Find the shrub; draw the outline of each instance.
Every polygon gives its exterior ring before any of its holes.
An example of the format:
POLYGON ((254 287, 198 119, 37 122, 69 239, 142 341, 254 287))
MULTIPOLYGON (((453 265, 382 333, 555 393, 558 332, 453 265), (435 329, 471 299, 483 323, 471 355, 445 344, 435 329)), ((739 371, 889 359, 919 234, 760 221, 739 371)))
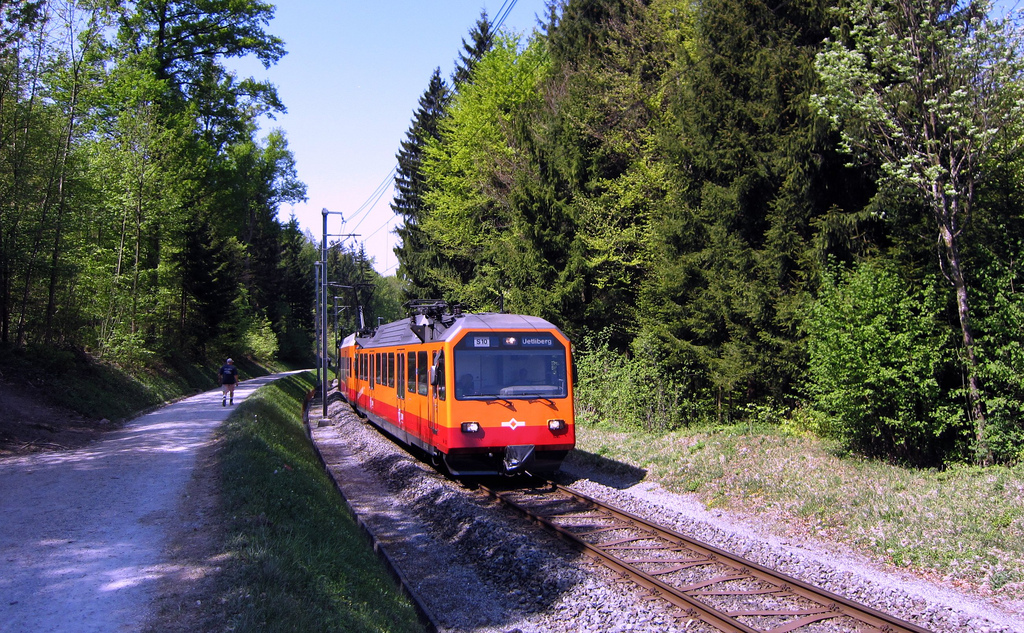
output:
POLYGON ((850 450, 919 465, 942 462, 955 452, 965 438, 962 409, 952 398, 951 391, 942 387, 939 378, 948 371, 954 360, 949 344, 951 330, 937 321, 942 309, 936 292, 930 287, 910 291, 891 264, 867 261, 846 272, 829 272, 823 280, 818 300, 811 305, 806 321, 809 359, 807 389, 811 406, 823 415, 817 417, 818 431, 839 441, 850 450))
POLYGON ((274 359, 278 351, 278 341, 269 321, 264 315, 254 315, 245 320, 245 328, 243 334, 243 347, 244 355, 249 356, 259 361, 269 361, 274 359))
POLYGON ((660 367, 650 347, 645 345, 643 337, 634 342, 634 353, 628 354, 612 350, 606 336, 586 337, 575 351, 576 381, 575 389, 577 422, 588 424, 606 424, 615 427, 656 432, 671 430, 683 425, 682 412, 686 410, 680 390, 660 367))
POLYGON ((1024 293, 1017 291, 1024 283, 1018 276, 1019 263, 1024 255, 1024 250, 1019 243, 1012 255, 1005 260, 989 253, 990 258, 987 264, 979 268, 978 275, 979 292, 975 294, 976 351, 985 400, 986 414, 985 441, 993 456, 999 462, 1024 462, 1024 293))

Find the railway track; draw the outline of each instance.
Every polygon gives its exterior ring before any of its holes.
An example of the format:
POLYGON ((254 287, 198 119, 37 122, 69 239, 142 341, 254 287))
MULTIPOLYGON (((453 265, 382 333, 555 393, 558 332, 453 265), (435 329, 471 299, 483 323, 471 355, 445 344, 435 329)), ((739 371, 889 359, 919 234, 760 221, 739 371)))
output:
POLYGON ((508 506, 512 507, 588 555, 596 558, 628 580, 650 590, 652 599, 662 598, 678 608, 677 617, 701 621, 721 631, 749 633, 782 633, 818 631, 847 631, 861 633, 930 633, 922 628, 730 554, 561 486, 549 483, 537 488, 506 490, 480 485, 479 489, 508 506))

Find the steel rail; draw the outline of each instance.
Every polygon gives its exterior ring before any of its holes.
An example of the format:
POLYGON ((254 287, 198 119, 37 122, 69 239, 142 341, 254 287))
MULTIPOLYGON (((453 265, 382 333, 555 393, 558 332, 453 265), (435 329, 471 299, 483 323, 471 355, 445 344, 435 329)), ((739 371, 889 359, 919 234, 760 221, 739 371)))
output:
POLYGON ((928 630, 765 567, 646 520, 634 514, 618 509, 591 497, 553 483, 552 490, 570 496, 576 507, 553 513, 537 512, 512 498, 511 494, 480 485, 480 489, 492 497, 513 508, 586 554, 596 558, 621 575, 680 609, 678 616, 698 619, 721 631, 749 633, 787 633, 820 621, 846 616, 881 633, 930 633, 928 630), (721 611, 700 600, 699 596, 747 596, 773 594, 778 597, 793 596, 812 603, 812 607, 780 610, 764 609, 721 611), (676 587, 655 577, 703 565, 718 565, 729 570, 685 587, 676 587), (598 519, 618 522, 584 531, 575 531, 557 523, 557 519, 584 512, 596 513, 598 519), (794 617, 784 624, 767 629, 756 628, 740 622, 737 617, 794 617), (641 536, 628 536, 597 545, 583 538, 622 530, 636 530, 641 536), (614 552, 652 549, 672 552, 675 557, 625 558, 614 552), (765 586, 753 590, 715 589, 715 585, 752 579, 765 586), (637 564, 664 564, 665 568, 648 572, 638 568, 637 564), (661 541, 655 548, 635 543, 652 540, 661 541))

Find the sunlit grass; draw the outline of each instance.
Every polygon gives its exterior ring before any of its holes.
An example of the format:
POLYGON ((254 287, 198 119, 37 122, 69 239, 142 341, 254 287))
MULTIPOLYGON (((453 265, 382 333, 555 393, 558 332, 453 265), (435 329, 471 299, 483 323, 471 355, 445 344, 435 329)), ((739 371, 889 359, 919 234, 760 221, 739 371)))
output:
POLYGON ((300 418, 303 396, 313 386, 308 375, 280 379, 246 399, 228 421, 221 459, 224 502, 223 510, 228 528, 227 547, 236 553, 237 564, 226 574, 219 601, 226 610, 227 629, 237 631, 423 631, 410 602, 404 597, 368 544, 315 455, 300 418))
POLYGON ((956 467, 943 470, 917 470, 837 454, 828 443, 813 438, 789 436, 772 427, 738 430, 730 428, 681 431, 655 436, 579 426, 577 430, 578 449, 648 471, 646 475, 674 492, 694 492, 706 506, 753 513, 780 532, 797 529, 813 536, 842 542, 899 567, 912 568, 1015 600, 1024 597, 1024 467, 956 467))

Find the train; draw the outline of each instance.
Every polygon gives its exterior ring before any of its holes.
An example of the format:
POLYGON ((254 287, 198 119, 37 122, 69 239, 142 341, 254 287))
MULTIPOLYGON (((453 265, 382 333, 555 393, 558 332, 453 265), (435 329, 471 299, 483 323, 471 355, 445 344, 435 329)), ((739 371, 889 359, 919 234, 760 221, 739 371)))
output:
POLYGON ((407 304, 411 317, 346 336, 338 350, 338 389, 356 412, 402 444, 422 451, 432 463, 457 477, 526 474, 545 477, 556 472, 575 445, 571 343, 558 327, 541 318, 519 314, 463 312, 458 306, 438 301, 418 301, 407 304))

